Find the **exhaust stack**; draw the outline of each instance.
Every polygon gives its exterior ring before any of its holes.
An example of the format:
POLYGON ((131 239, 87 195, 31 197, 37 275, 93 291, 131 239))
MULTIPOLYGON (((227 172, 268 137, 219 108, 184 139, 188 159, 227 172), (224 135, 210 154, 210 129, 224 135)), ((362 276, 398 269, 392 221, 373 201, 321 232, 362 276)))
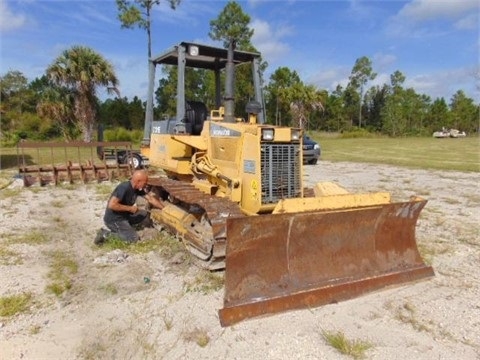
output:
POLYGON ((228 51, 226 69, 225 67, 226 73, 225 88, 224 105, 225 109, 224 120, 226 122, 232 123, 236 122, 234 114, 235 107, 234 94, 234 86, 235 78, 234 61, 233 63, 234 55, 234 51, 236 44, 235 40, 232 39, 229 44, 228 51))

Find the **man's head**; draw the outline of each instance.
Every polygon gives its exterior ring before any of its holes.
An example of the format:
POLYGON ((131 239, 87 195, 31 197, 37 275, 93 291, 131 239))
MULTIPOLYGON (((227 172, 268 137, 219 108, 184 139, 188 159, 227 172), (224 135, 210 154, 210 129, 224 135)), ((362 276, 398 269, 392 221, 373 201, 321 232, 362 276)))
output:
POLYGON ((146 171, 144 170, 136 170, 133 174, 130 181, 134 189, 139 190, 144 188, 148 181, 148 175, 146 171))

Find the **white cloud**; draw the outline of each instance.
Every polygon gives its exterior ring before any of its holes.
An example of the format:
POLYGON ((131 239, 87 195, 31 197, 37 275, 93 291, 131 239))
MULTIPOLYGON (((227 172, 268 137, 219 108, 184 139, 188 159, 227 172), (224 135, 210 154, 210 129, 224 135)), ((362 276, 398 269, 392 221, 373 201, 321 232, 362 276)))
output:
POLYGON ((262 2, 261 0, 249 0, 247 1, 249 5, 253 8, 254 8, 262 2))
POLYGON ((334 82, 341 75, 339 74, 344 75, 345 71, 345 69, 340 68, 336 67, 338 68, 331 68, 317 73, 312 76, 309 80, 309 82, 310 82, 318 84, 324 83, 322 84, 330 84, 334 82))
POLYGON ((373 57, 373 67, 374 69, 378 69, 381 71, 386 68, 387 68, 396 62, 397 58, 395 55, 390 54, 386 54, 379 52, 380 53, 375 53, 373 57))
POLYGON ((23 14, 15 14, 8 6, 6 0, 0 0, 0 31, 4 32, 16 29, 22 27, 26 22, 26 16, 23 14))
POLYGON ((350 14, 356 18, 365 19, 367 19, 372 16, 372 12, 373 8, 369 5, 371 4, 358 0, 350 0, 350 5, 348 10, 349 14, 350 14))
POLYGON ((469 67, 464 67, 450 70, 448 71, 443 70, 439 72, 434 72, 426 74, 418 74, 411 77, 407 76, 405 83, 405 88, 414 88, 417 93, 430 95, 434 99, 438 97, 444 97, 447 101, 459 90, 463 90, 467 96, 472 98, 476 102, 480 102, 480 96, 479 89, 476 88, 475 79, 478 75, 479 68, 469 67))
MULTIPOLYGON (((404 73, 406 79, 403 86, 406 88, 412 88, 419 94, 424 94, 430 96, 432 100, 442 97, 448 102, 453 95, 459 90, 463 90, 467 96, 473 99, 476 103, 480 103, 480 86, 476 84, 475 79, 480 80, 480 68, 476 68, 472 66, 450 70, 418 74, 413 74, 404 73)), ((319 89, 324 89, 331 93, 336 89, 337 85, 341 85, 345 89, 348 84, 351 68, 344 66, 323 66, 321 70, 317 71, 307 78, 306 82, 314 85, 319 89)), ((390 79, 391 73, 385 72, 379 72, 374 80, 369 82, 367 87, 376 86, 382 87, 385 84, 390 84, 390 79)))
POLYGON ((344 66, 342 67, 337 66, 335 67, 325 68, 315 73, 308 78, 306 82, 315 85, 319 89, 324 89, 330 92, 334 91, 338 85, 341 85, 344 89, 348 83, 348 78, 350 73, 350 69, 344 66))
POLYGON ((197 24, 202 21, 204 15, 209 14, 214 15, 215 13, 213 7, 206 1, 201 1, 183 2, 174 9, 171 8, 169 2, 165 1, 161 1, 159 6, 154 6, 153 11, 155 12, 153 21, 156 23, 161 23, 176 24, 180 23, 187 24, 197 24), (198 15, 202 13, 202 17, 198 15))
POLYGON ((263 58, 270 62, 279 59, 284 55, 289 52, 290 48, 282 39, 292 33, 292 28, 286 24, 280 25, 276 28, 272 28, 268 22, 258 19, 254 19, 251 23, 251 28, 255 29, 252 39, 252 43, 262 54, 263 58))
MULTIPOLYGON (((263 3, 271 3, 279 0, 247 0, 248 5, 253 8, 254 8, 263 3)), ((294 4, 299 0, 282 0, 289 5, 294 4)))
POLYGON ((477 13, 472 13, 460 19, 454 24, 455 28, 462 30, 465 29, 465 30, 469 30, 478 29, 479 25, 479 14, 477 13))
POLYGON ((460 0, 456 1, 436 0, 413 0, 408 3, 394 16, 389 19, 387 28, 387 32, 394 35, 399 36, 423 37, 428 36, 440 36, 450 31, 452 27, 456 29, 470 30, 478 28, 479 15, 478 14, 479 5, 478 0, 460 0), (434 24, 438 25, 435 27, 426 26, 434 24))
POLYGON ((390 78, 391 74, 383 73, 378 73, 374 80, 373 80, 367 84, 368 88, 375 86, 383 87, 384 84, 390 85, 390 78))
MULTIPOLYGON (((119 54, 108 54, 107 58, 115 59, 112 61, 115 71, 119 78, 119 89, 122 97, 126 97, 131 99, 135 96, 137 96, 144 101, 147 97, 148 77, 148 71, 147 64, 143 57, 139 56, 123 56, 119 54)), ((157 70, 157 78, 161 72, 157 70)), ((105 92, 104 96, 107 96, 105 92)))
POLYGON ((91 23, 114 24, 119 24, 117 18, 113 18, 104 13, 100 12, 94 3, 82 3, 79 9, 80 11, 71 16, 82 23, 91 23))
POLYGON ((450 1, 428 0, 413 0, 402 8, 397 16, 419 22, 440 18, 455 19, 466 14, 471 11, 478 11, 479 3, 478 5, 478 0, 464 0, 450 1))
MULTIPOLYGON (((338 84, 345 88, 348 84, 352 68, 348 66, 340 66, 318 65, 321 70, 315 72, 306 79, 307 83, 312 83, 320 89, 325 89, 331 92, 335 90, 338 84)), ((397 61, 397 57, 391 54, 377 53, 373 56, 373 70, 379 70, 375 79, 367 84, 368 88, 372 86, 382 86, 390 83, 390 74, 384 71, 397 61)))

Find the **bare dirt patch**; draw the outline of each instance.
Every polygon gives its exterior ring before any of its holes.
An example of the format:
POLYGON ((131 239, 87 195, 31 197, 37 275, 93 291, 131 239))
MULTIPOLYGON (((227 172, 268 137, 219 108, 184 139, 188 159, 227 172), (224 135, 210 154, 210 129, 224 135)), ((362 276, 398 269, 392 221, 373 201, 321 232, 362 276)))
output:
POLYGON ((0 248, 0 298, 22 294, 30 295, 28 311, 12 316, 0 317, 0 358, 13 359, 316 359, 341 359, 346 358, 325 341, 324 332, 342 332, 347 339, 365 341, 372 345, 365 353, 367 359, 478 359, 480 355, 480 238, 479 234, 480 212, 479 173, 471 173, 413 170, 388 166, 347 163, 331 163, 322 161, 317 166, 306 166, 306 181, 311 185, 318 181, 335 181, 352 192, 389 191, 395 200, 404 200, 415 194, 430 200, 417 223, 417 239, 422 255, 435 268, 436 276, 429 280, 385 290, 340 303, 245 321, 228 328, 220 327, 217 312, 223 304, 223 289, 217 287, 194 266, 186 266, 184 258, 163 256, 158 250, 138 253, 128 249, 109 250, 92 245, 96 230, 102 226, 102 215, 109 192, 115 184, 23 188, 19 180, 0 190, 1 231, 0 248))

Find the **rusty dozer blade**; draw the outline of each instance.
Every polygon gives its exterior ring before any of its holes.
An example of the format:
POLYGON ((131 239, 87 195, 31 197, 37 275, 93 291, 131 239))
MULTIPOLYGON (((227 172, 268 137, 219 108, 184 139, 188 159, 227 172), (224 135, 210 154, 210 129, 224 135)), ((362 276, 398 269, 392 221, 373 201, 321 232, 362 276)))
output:
POLYGON ((417 280, 435 275, 433 269, 424 263, 418 251, 415 239, 415 228, 418 217, 427 201, 417 198, 409 202, 397 203, 333 211, 323 211, 279 214, 231 219, 227 220, 227 241, 224 308, 219 311, 221 326, 229 326, 244 319, 296 309, 309 308, 348 299, 388 286, 417 280))

